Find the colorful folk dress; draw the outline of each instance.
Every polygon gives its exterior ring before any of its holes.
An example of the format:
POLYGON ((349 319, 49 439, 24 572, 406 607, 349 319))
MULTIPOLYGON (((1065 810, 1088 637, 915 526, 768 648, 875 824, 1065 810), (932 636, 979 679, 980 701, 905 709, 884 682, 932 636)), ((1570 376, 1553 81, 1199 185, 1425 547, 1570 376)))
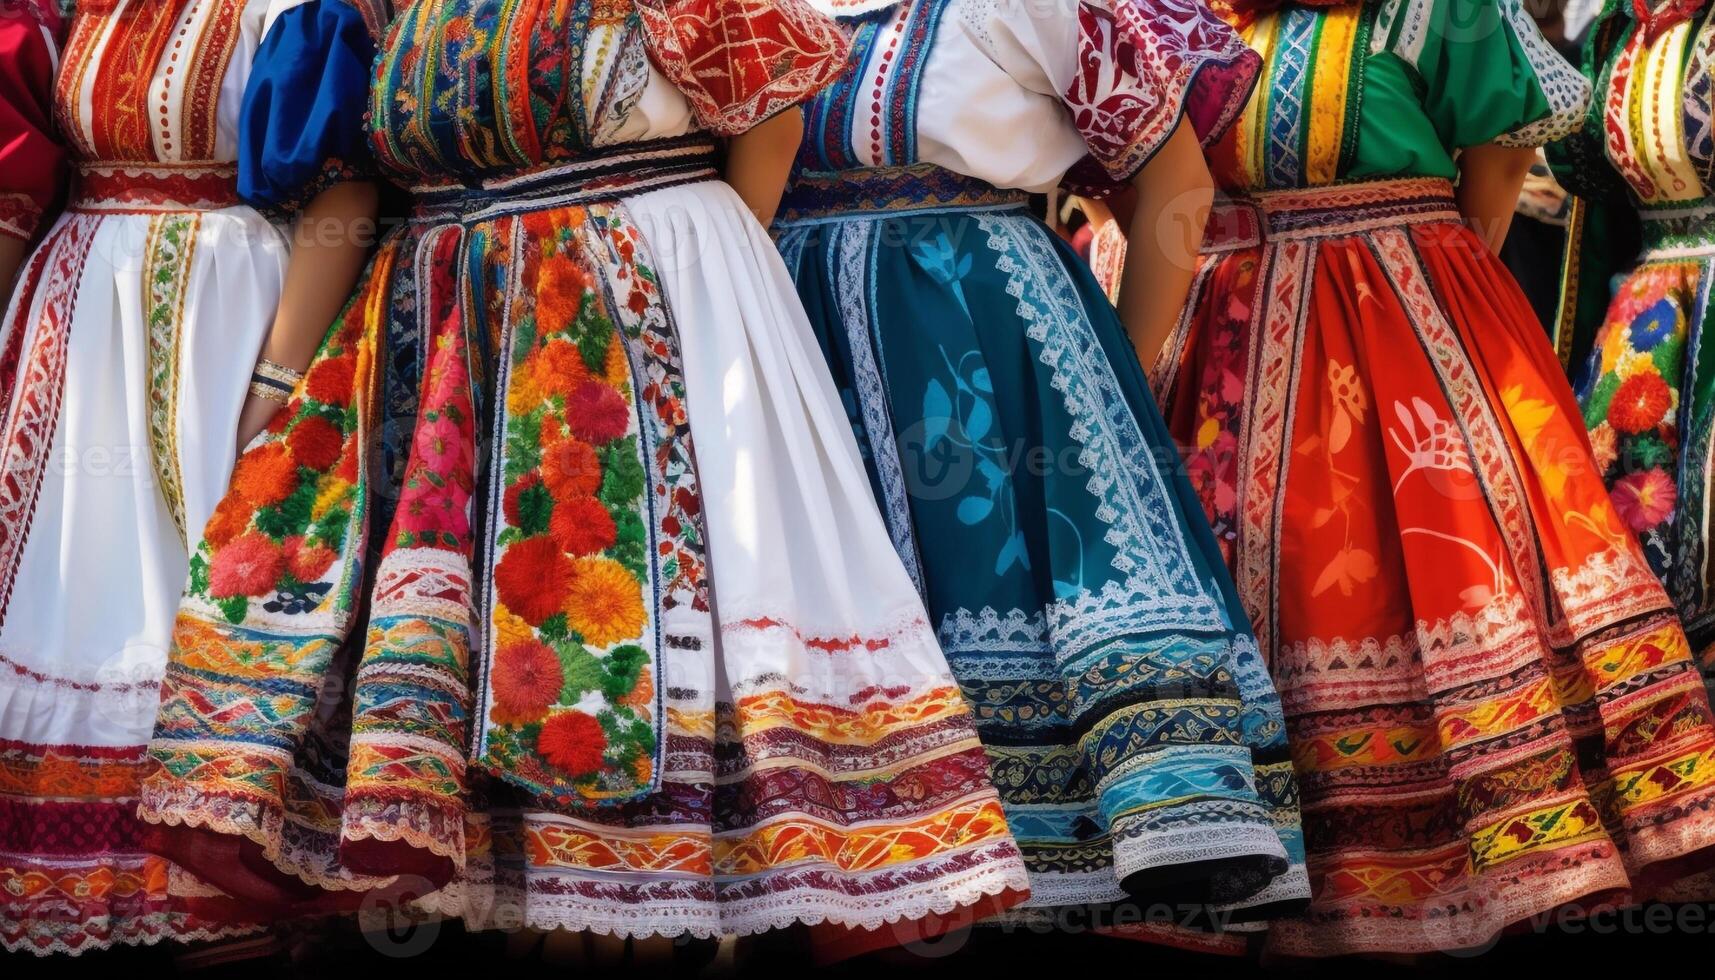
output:
POLYGON ((966 708, 868 490, 859 453, 788 277, 764 230, 716 170, 716 140, 795 107, 838 73, 847 48, 832 24, 796 0, 672 0, 530 4, 511 0, 417 0, 399 10, 382 45, 370 107, 373 146, 384 167, 415 191, 411 220, 386 241, 287 410, 243 458, 196 551, 141 806, 163 849, 225 889, 275 911, 351 906, 378 892, 420 896, 476 926, 564 928, 631 936, 746 933, 806 921, 867 928, 1023 891, 1027 883, 966 708))
MULTIPOLYGON (((212 935, 221 929, 169 898, 169 864, 145 853, 135 804, 190 550, 224 491, 235 455, 235 432, 253 364, 276 311, 286 270, 288 236, 271 221, 350 172, 366 157, 359 100, 375 41, 359 6, 340 0, 108 0, 79 5, 51 89, 41 87, 52 58, 39 37, 16 47, 18 2, 7 3, 0 25, 6 69, 36 72, 31 95, 51 98, 52 137, 65 147, 73 177, 68 206, 26 264, 0 331, 0 470, 0 818, 0 945, 43 953, 212 935)), ((47 197, 52 171, 21 172, 7 160, 2 181, 27 180, 29 200, 4 195, 0 225, 23 234, 47 197)), ((48 103, 8 102, 0 117, 29 117, 28 146, 47 140, 48 103)))
POLYGON ((816 1, 846 27, 855 48, 847 72, 810 105, 807 142, 781 216, 778 241, 828 357, 897 550, 923 595, 976 721, 1010 824, 1030 867, 1032 909, 1137 901, 1222 909, 1228 921, 1260 917, 1306 898, 1295 796, 1277 702, 1217 551, 1115 310, 1076 253, 1027 209, 1027 193, 1052 189, 1068 169, 1101 182, 1129 181, 1186 115, 1202 138, 1216 136, 1244 104, 1256 64, 1231 31, 1191 0, 1019 4, 969 0, 816 1))
POLYGON ((1586 69, 1602 96, 1594 101, 1582 130, 1556 149, 1557 170, 1579 197, 1577 258, 1563 292, 1564 336, 1581 338, 1594 332, 1593 345, 1579 364, 1577 390, 1595 457, 1623 523, 1634 533, 1681 614, 1695 651, 1715 645, 1715 602, 1708 508, 1715 419, 1715 373, 1699 357, 1709 316, 1709 290, 1715 271, 1715 137, 1709 121, 1715 105, 1715 25, 1701 3, 1670 5, 1640 21, 1632 3, 1616 3, 1589 35, 1586 69), (1641 233, 1642 254, 1626 249, 1626 237, 1597 231, 1636 223, 1641 233), (1580 307, 1588 313, 1582 324, 1573 322, 1580 307), (1610 289, 1614 272, 1624 276, 1610 289))
POLYGON ((1404 953, 1481 945, 1508 925, 1567 903, 1645 893, 1715 844, 1715 734, 1707 698, 1678 619, 1594 470, 1574 399, 1525 297, 1490 250, 1463 224, 1452 194, 1453 150, 1488 143, 1531 147, 1575 127, 1589 88, 1548 46, 1516 0, 1390 0, 1319 8, 1291 4, 1254 16, 1230 12, 1249 44, 1266 57, 1265 83, 1211 157, 1220 184, 1238 197, 1214 215, 1191 306, 1154 379, 1282 698, 1300 783, 1313 899, 1308 914, 1274 924, 1270 946, 1286 954, 1404 953))

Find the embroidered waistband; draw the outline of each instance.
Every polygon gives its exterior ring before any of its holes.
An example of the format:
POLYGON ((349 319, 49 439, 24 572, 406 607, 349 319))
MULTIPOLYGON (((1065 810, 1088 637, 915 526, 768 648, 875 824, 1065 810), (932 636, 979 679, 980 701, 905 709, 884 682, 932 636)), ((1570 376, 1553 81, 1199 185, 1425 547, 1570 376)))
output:
POLYGON ((1336 185, 1326 187, 1257 192, 1247 197, 1219 199, 1211 212, 1203 250, 1210 253, 1258 246, 1264 241, 1334 238, 1400 226, 1461 220, 1450 181, 1438 178, 1417 178, 1336 185))
POLYGON ((1670 260, 1678 258, 1702 258, 1715 254, 1715 201, 1701 200, 1687 202, 1671 207, 1647 207, 1639 209, 1644 260, 1670 260))
POLYGON ((938 211, 985 210, 1024 207, 1029 201, 1024 191, 999 189, 990 184, 928 163, 904 167, 882 167, 833 172, 804 172, 797 174, 783 202, 777 224, 786 226, 858 216, 883 217, 938 211))
POLYGON ((596 203, 719 177, 715 144, 707 137, 698 136, 641 144, 629 144, 611 153, 587 156, 571 162, 489 179, 474 185, 422 185, 411 188, 415 199, 412 221, 435 223, 476 222, 515 214, 596 203))
POLYGON ((70 206, 73 211, 113 213, 151 213, 216 210, 241 205, 237 190, 237 168, 235 164, 162 164, 115 162, 84 162, 78 164, 74 191, 70 206))

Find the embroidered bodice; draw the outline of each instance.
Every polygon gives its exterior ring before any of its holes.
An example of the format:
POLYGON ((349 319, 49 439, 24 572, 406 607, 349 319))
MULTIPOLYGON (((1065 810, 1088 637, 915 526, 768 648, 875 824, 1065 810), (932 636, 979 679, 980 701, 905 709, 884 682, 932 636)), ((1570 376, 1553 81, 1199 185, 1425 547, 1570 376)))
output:
POLYGON ((1202 136, 1220 131, 1235 115, 1254 77, 1255 61, 1235 35, 1196 0, 1089 0, 1068 4, 1019 3, 1012 0, 811 0, 816 7, 838 19, 853 41, 846 73, 810 104, 801 170, 820 173, 929 164, 1006 189, 1047 190, 1072 168, 1092 183, 1128 180, 1148 160, 1185 114, 1202 136))
POLYGON ((1219 183, 1228 189, 1251 190, 1320 186, 1342 181, 1422 176, 1453 178, 1457 149, 1490 142, 1537 147, 1574 129, 1588 101, 1589 83, 1549 45, 1518 0, 1376 0, 1332 6, 1287 5, 1256 16, 1217 3, 1223 14, 1265 62, 1263 79, 1242 116, 1210 156, 1219 183))
POLYGON ((1707 198, 1715 162, 1715 135, 1710 128, 1715 106, 1715 78, 1711 75, 1715 54, 1715 24, 1706 14, 1678 23, 1654 36, 1629 17, 1624 20, 1617 47, 1598 83, 1603 97, 1599 110, 1604 153, 1609 164, 1623 178, 1637 202, 1647 207, 1668 207, 1707 198))
MULTIPOLYGON (((75 156, 88 160, 180 163, 237 161, 241 102, 265 33, 283 13, 316 0, 110 0, 77 8, 56 83, 56 119, 75 156)), ((343 0, 375 17, 376 4, 360 0, 343 0)))
POLYGON ((583 0, 579 2, 523 3, 518 0, 416 0, 401 10, 383 42, 371 107, 371 138, 384 167, 408 183, 482 180, 567 163, 622 145, 683 136, 700 130, 730 136, 793 104, 827 81, 834 67, 825 56, 832 25, 801 5, 760 0, 583 0), (746 47, 746 58, 731 56, 736 46, 746 47))
POLYGON ((387 0, 102 0, 77 6, 55 85, 54 108, 57 135, 90 174, 100 165, 145 165, 118 168, 132 174, 150 174, 158 192, 173 193, 172 173, 188 174, 200 167, 237 176, 237 186, 244 199, 260 206, 283 207, 306 198, 333 180, 351 175, 365 163, 359 97, 387 0))

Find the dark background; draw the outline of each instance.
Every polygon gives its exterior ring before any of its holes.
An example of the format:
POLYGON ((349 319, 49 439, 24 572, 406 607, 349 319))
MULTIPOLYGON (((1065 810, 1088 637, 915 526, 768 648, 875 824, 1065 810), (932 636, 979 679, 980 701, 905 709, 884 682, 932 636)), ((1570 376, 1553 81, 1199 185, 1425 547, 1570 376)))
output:
POLYGON ((979 977, 995 980, 1197 980, 1233 977, 1436 978, 1512 977, 1521 980, 1707 980, 1715 976, 1715 907, 1698 907, 1701 927, 1686 932, 1651 924, 1645 910, 1624 921, 1613 916, 1501 939, 1485 952, 1405 958, 1262 962, 1254 955, 1236 958, 1189 953, 1156 945, 1084 935, 979 929, 950 937, 927 949, 887 951, 831 966, 815 966, 799 933, 774 934, 722 952, 709 943, 660 944, 637 958, 610 940, 595 950, 564 942, 546 958, 538 942, 497 933, 466 934, 455 922, 433 926, 428 933, 363 935, 348 921, 326 921, 291 929, 237 948, 189 951, 171 944, 40 959, 25 953, 0 957, 0 976, 9 980, 178 975, 203 980, 329 980, 333 978, 456 977, 480 980, 677 976, 708 978, 798 976, 884 980, 908 976, 979 977))

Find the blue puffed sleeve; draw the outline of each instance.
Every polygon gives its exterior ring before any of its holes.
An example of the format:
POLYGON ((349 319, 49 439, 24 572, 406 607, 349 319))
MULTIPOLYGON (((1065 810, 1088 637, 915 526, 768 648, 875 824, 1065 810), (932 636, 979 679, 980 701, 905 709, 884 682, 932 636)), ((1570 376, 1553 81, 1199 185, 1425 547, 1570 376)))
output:
POLYGON ((263 211, 292 213, 339 181, 368 177, 375 173, 364 123, 376 46, 372 28, 356 5, 345 0, 275 0, 274 7, 287 7, 271 19, 257 54, 242 104, 239 132, 239 191, 244 200, 263 211))

